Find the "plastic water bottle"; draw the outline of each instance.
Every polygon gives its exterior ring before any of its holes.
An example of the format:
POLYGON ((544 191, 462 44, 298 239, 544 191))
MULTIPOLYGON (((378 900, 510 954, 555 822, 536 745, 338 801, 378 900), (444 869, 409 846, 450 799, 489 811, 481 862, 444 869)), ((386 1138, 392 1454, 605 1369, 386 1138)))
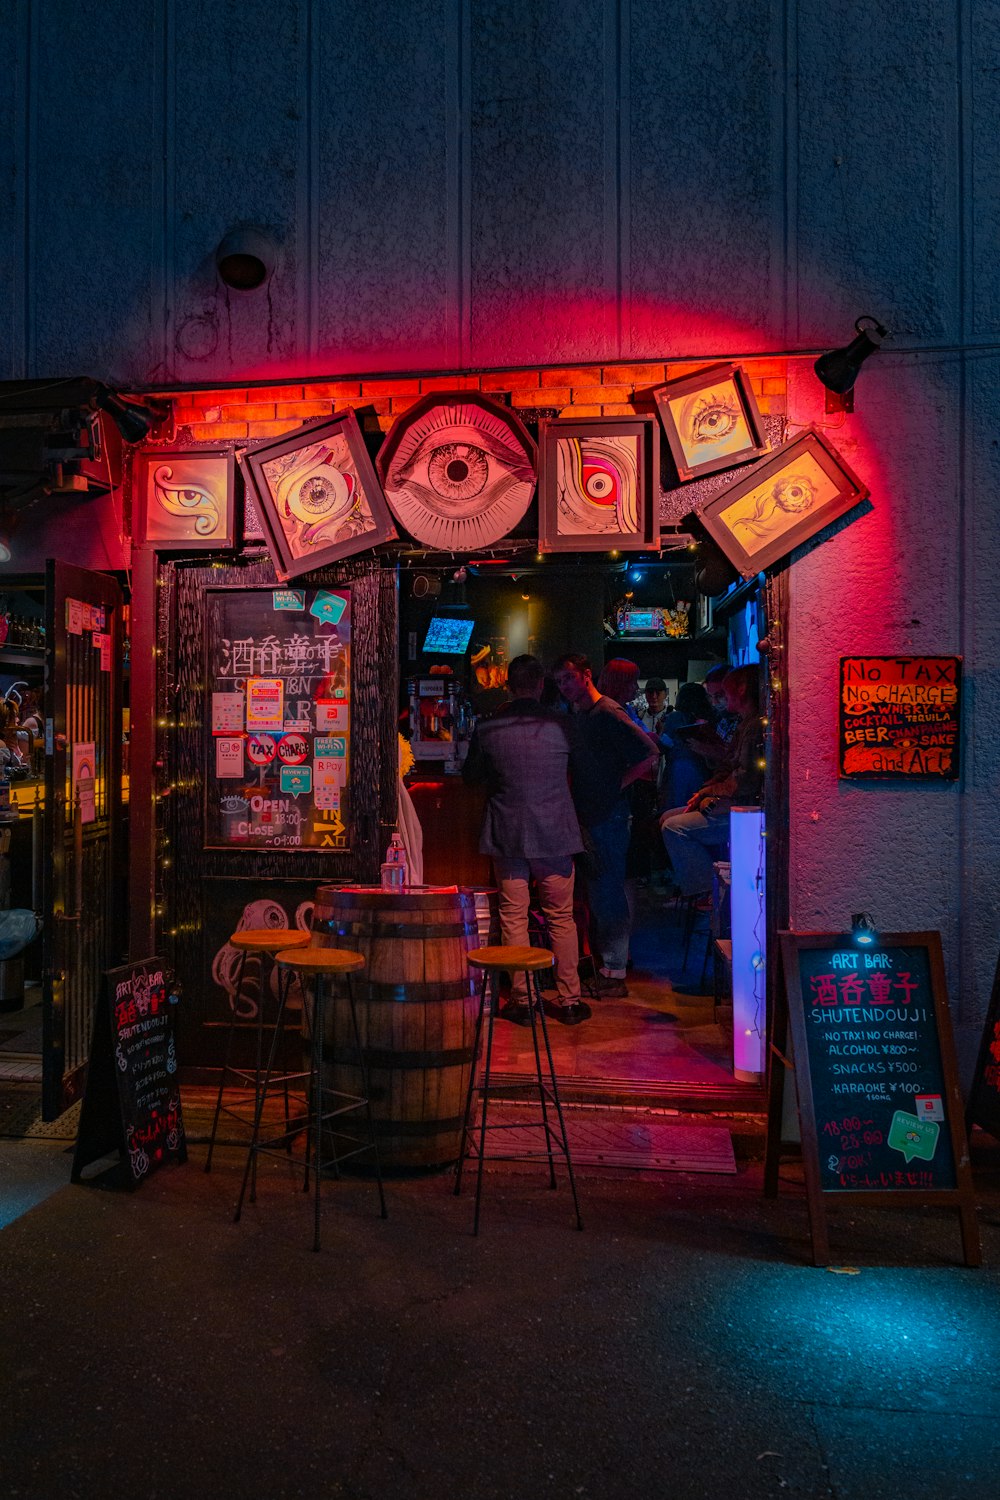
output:
POLYGON ((408 871, 405 847, 399 833, 394 833, 386 853, 386 858, 381 868, 382 884, 383 889, 402 889, 408 884, 408 871))

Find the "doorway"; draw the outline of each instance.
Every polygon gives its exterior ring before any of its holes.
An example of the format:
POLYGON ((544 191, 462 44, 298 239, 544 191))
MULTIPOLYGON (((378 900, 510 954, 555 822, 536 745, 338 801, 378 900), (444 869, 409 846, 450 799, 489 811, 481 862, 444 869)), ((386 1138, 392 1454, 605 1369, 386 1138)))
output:
MULTIPOLYGON (((475 719, 505 703, 505 664, 521 653, 535 654, 547 667, 563 652, 581 651, 593 664, 595 681, 608 660, 626 658, 638 667, 640 709, 647 680, 663 679, 670 705, 684 682, 701 682, 712 667, 756 661, 760 602, 757 584, 737 586, 724 599, 708 600, 696 593, 690 557, 682 550, 661 558, 615 559, 452 560, 433 567, 423 558, 400 570, 400 720, 410 734, 414 763, 406 778, 424 832, 424 882, 492 888, 491 862, 477 850, 484 795, 464 785, 460 774, 465 745, 475 719)), ((646 827, 634 826, 630 881, 633 919, 626 997, 599 998, 590 982, 593 969, 585 907, 578 924, 581 935, 581 993, 593 1014, 574 1028, 549 1025, 560 1074, 579 1097, 670 1102, 689 1100, 756 1104, 760 1091, 734 1079, 730 990, 725 944, 725 886, 706 910, 677 897, 658 832, 654 789, 635 802, 646 827)), ((494 1066, 514 1080, 533 1069, 531 1029, 497 1022, 494 1066)))
POLYGON ((124 607, 121 587, 112 576, 49 560, 44 579, 12 581, 7 587, 0 629, 0 703, 4 711, 0 832, 0 905, 9 924, 24 921, 26 942, 0 964, 0 1080, 25 1094, 14 1106, 30 1108, 40 1090, 43 1120, 54 1121, 82 1096, 96 1009, 102 997, 102 973, 121 960, 126 927, 125 801, 122 776, 124 607))

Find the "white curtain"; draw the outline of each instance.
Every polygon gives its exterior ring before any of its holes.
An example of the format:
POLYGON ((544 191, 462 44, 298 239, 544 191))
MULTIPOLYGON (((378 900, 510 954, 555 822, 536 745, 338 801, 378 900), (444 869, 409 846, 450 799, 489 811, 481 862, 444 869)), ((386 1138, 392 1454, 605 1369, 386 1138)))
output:
POLYGON ((405 848, 408 868, 408 880, 411 885, 423 885, 423 841, 422 830, 414 804, 401 776, 397 779, 398 798, 397 819, 399 832, 405 848))

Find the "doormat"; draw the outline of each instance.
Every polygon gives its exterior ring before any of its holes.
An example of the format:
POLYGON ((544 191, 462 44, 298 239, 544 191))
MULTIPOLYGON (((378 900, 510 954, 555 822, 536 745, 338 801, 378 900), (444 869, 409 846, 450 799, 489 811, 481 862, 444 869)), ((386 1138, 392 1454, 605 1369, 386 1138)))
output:
MULTIPOLYGON (((578 1112, 564 1106, 567 1135, 574 1166, 621 1168, 637 1170, 735 1174, 737 1170, 730 1131, 726 1127, 663 1123, 655 1118, 617 1117, 601 1111, 578 1112)), ((530 1123, 511 1121, 509 1127, 492 1135, 487 1128, 486 1158, 524 1155, 533 1159, 545 1148, 536 1113, 530 1123)), ((517 1109, 491 1102, 488 1122, 508 1124, 501 1114, 515 1115, 517 1109)))

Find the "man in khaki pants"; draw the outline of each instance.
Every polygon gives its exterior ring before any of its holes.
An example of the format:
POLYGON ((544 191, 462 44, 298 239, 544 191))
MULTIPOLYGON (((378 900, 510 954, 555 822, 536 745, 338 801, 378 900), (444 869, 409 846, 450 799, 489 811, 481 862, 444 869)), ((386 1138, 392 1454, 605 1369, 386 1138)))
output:
MULTIPOLYGON (((579 826, 569 789, 570 727, 566 716, 540 707, 545 670, 536 658, 522 655, 509 663, 508 686, 512 701, 477 725, 462 773, 467 783, 485 783, 489 795, 479 849, 492 857, 499 888, 499 916, 504 944, 527 947, 530 882, 534 879, 548 927, 555 963, 557 1001, 547 1012, 566 1025, 575 1025, 591 1017, 590 1008, 579 998, 579 941, 573 917, 574 855, 583 849, 579 826)), ((524 973, 514 974, 511 1004, 503 1014, 520 1025, 531 1022, 524 973)))

